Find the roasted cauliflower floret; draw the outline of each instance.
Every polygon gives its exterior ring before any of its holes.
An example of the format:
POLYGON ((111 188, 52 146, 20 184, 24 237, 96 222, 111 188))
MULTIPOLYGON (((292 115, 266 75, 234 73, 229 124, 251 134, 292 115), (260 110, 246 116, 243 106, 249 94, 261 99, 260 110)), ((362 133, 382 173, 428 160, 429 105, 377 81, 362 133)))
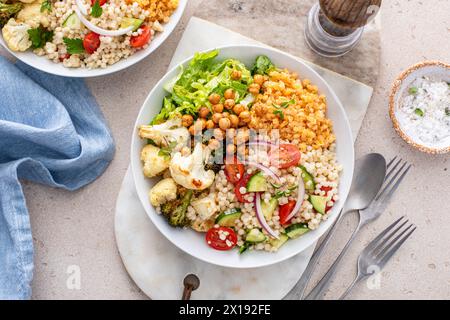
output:
POLYGON ((28 29, 30 29, 29 25, 25 23, 17 23, 15 19, 11 18, 8 22, 3 28, 2 31, 3 37, 5 41, 9 48, 13 51, 25 51, 31 47, 32 43, 29 38, 28 29))
POLYGON ((172 151, 178 151, 184 146, 185 146, 190 138, 190 135, 188 129, 182 126, 181 118, 175 118, 158 125, 146 125, 140 126, 139 131, 139 136, 142 138, 151 139, 156 145, 164 147, 170 147, 172 151))
POLYGON ((170 161, 169 157, 161 156, 160 153, 161 149, 148 143, 142 150, 141 153, 141 160, 144 164, 143 171, 145 176, 150 178, 156 176, 160 174, 169 167, 170 161))
POLYGON ((204 167, 206 158, 208 153, 204 151, 201 143, 197 143, 191 155, 184 156, 179 152, 175 153, 172 157, 169 168, 173 179, 180 185, 188 189, 197 190, 202 190, 208 188, 213 183, 215 176, 214 172, 211 170, 206 171, 204 167))
POLYGON ((47 27, 49 26, 48 12, 47 10, 41 11, 41 5, 44 0, 39 0, 34 2, 30 3, 25 2, 24 8, 19 12, 16 18, 17 22, 22 22, 28 24, 32 28, 36 28, 40 26, 47 27))
POLYGON ((219 211, 219 209, 216 203, 215 198, 216 194, 215 193, 211 193, 206 197, 191 202, 191 206, 193 207, 197 214, 199 219, 203 220, 204 221, 210 219, 213 215, 219 211))
POLYGON ((160 181, 150 190, 149 195, 150 203, 156 207, 168 202, 177 198, 177 186, 173 179, 167 178, 160 181))

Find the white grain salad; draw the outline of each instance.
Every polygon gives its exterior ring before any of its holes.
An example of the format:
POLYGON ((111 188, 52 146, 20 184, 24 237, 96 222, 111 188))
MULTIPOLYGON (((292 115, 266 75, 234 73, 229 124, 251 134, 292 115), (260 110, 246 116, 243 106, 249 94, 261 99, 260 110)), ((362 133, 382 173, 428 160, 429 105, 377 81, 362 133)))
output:
POLYGON ((21 10, 11 17, 2 29, 4 40, 11 50, 16 51, 32 50, 36 54, 44 57, 56 63, 61 63, 68 68, 104 68, 128 57, 138 51, 146 48, 152 40, 156 33, 164 30, 163 24, 169 21, 170 17, 178 5, 178 0, 62 0, 58 1, 50 0, 28 0, 23 3, 16 1, 21 10))

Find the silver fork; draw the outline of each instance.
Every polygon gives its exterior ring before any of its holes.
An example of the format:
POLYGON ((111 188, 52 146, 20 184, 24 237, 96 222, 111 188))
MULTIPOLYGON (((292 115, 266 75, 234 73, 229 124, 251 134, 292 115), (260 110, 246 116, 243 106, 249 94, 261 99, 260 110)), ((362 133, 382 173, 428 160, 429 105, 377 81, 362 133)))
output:
POLYGON ((373 275, 375 271, 380 272, 389 260, 416 229, 416 225, 410 224, 405 228, 404 227, 408 222, 403 216, 396 221, 383 231, 373 240, 366 246, 359 256, 358 261, 358 272, 356 277, 348 288, 340 298, 343 299, 347 296, 357 283, 367 277, 373 275))
POLYGON ((386 176, 384 185, 379 193, 367 208, 359 211, 359 223, 345 246, 330 268, 318 283, 306 297, 305 300, 315 300, 322 299, 332 280, 338 268, 339 264, 363 226, 376 219, 382 214, 387 207, 393 195, 412 166, 407 163, 408 162, 395 158, 388 163, 389 170, 386 176))

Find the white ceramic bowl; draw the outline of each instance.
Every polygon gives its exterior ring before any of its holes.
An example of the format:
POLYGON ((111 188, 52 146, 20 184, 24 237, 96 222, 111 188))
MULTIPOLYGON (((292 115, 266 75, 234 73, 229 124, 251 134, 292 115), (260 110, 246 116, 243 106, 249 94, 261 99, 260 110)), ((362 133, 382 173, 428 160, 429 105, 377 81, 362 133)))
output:
MULTIPOLYGON (((267 266, 287 259, 301 252, 317 241, 334 222, 348 194, 352 179, 354 163, 354 156, 353 141, 350 126, 344 110, 336 95, 322 78, 318 74, 305 64, 292 56, 277 50, 255 46, 231 46, 220 48, 219 59, 228 58, 236 58, 250 67, 258 55, 267 55, 277 67, 287 68, 298 73, 301 78, 309 78, 313 84, 318 86, 320 93, 325 94, 328 102, 328 117, 334 122, 334 129, 337 139, 337 159, 344 169, 340 179, 339 194, 340 199, 333 208, 329 219, 323 222, 317 230, 310 232, 295 240, 289 241, 275 253, 251 251, 240 256, 236 250, 224 251, 217 251, 209 247, 205 241, 205 235, 191 230, 177 229, 170 226, 165 218, 157 214, 148 199, 148 193, 150 189, 157 180, 145 178, 142 173, 142 165, 140 159, 140 152, 145 142, 138 137, 137 127, 147 123, 159 112, 163 98, 166 94, 162 86, 179 73, 179 66, 169 71, 158 83, 150 93, 141 109, 135 125, 131 145, 131 166, 138 195, 149 217, 163 235, 180 249, 201 260, 214 264, 226 267, 241 268, 251 268, 267 266)), ((182 63, 184 65, 192 59, 190 58, 182 63)))
POLYGON ((123 59, 112 65, 104 69, 100 68, 96 69, 72 68, 65 68, 62 63, 55 63, 48 59, 47 58, 38 56, 29 50, 25 52, 17 52, 11 51, 5 43, 1 31, 0 34, 0 44, 14 56, 23 62, 33 67, 42 71, 56 75, 68 77, 77 77, 84 78, 101 76, 110 74, 122 70, 135 64, 145 58, 158 48, 169 36, 175 28, 182 16, 188 0, 179 0, 179 7, 175 10, 168 23, 163 25, 165 30, 161 33, 157 33, 150 44, 146 49, 139 51, 127 58, 123 59))

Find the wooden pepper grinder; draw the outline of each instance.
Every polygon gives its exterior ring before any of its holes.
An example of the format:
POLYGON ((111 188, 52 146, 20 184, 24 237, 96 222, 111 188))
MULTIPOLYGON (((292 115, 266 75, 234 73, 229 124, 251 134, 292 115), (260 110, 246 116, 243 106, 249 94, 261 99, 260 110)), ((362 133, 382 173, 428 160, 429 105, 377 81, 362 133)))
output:
POLYGON ((308 16, 307 25, 305 29, 305 37, 307 43, 313 51, 323 56, 330 57, 335 57, 343 55, 353 49, 359 41, 363 32, 364 26, 368 24, 377 14, 381 6, 382 0, 320 0, 311 10, 308 16))

